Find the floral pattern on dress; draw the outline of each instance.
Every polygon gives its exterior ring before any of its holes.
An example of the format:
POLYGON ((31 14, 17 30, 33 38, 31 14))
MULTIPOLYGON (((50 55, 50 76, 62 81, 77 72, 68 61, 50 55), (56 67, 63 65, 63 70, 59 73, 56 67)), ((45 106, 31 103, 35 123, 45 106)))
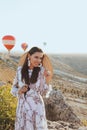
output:
MULTIPOLYGON (((43 99, 43 95, 47 93, 49 90, 49 86, 46 84, 45 79, 41 71, 39 72, 38 79, 36 83, 32 84, 29 85, 30 89, 26 94, 26 98, 25 99, 24 94, 19 95, 18 92, 20 88, 17 88, 16 85, 18 82, 21 88, 24 84, 25 83, 21 81, 21 67, 18 67, 15 79, 14 80, 13 85, 11 91, 12 94, 18 98, 18 100, 16 112, 15 129, 16 130, 48 130, 47 126, 47 122, 46 117, 45 108, 43 99)), ((33 71, 29 70, 29 76, 31 76, 32 72, 33 71)))

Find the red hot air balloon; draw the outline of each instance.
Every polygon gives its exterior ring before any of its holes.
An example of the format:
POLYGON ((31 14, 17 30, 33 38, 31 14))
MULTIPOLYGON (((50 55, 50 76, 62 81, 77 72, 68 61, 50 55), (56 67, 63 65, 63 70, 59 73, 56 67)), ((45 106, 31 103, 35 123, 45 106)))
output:
POLYGON ((11 35, 7 35, 3 37, 2 40, 3 45, 7 48, 10 53, 10 50, 14 47, 15 43, 15 38, 11 35))
POLYGON ((27 49, 28 45, 27 43, 22 43, 21 46, 24 51, 27 49))

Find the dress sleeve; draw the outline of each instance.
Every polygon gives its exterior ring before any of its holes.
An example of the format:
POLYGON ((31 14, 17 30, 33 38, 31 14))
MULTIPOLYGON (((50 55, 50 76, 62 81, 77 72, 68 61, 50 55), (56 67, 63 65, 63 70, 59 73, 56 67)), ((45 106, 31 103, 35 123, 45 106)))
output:
POLYGON ((12 91, 10 91, 13 96, 18 97, 18 87, 17 86, 18 82, 18 78, 17 73, 16 71, 16 76, 15 76, 11 90, 12 91))
POLYGON ((49 97, 49 95, 52 89, 52 85, 50 84, 49 85, 46 83, 45 77, 41 80, 41 85, 40 85, 42 89, 41 94, 42 96, 49 97), (43 80, 43 81, 42 81, 43 80), (43 83, 42 83, 43 82, 43 83))
POLYGON ((23 88, 24 84, 21 80, 21 67, 18 67, 17 70, 16 75, 14 79, 13 84, 11 90, 12 91, 10 91, 13 96, 18 97, 18 95, 19 97, 18 92, 21 88, 22 86, 23 88))
MULTIPOLYGON (((52 85, 50 83, 49 86, 46 82, 46 80, 44 76, 43 75, 43 70, 41 70, 39 74, 39 76, 38 80, 36 84, 36 88, 38 88, 40 92, 41 95, 44 96, 48 97, 52 89, 52 85)), ((42 67, 42 69, 43 69, 43 68, 42 67)))

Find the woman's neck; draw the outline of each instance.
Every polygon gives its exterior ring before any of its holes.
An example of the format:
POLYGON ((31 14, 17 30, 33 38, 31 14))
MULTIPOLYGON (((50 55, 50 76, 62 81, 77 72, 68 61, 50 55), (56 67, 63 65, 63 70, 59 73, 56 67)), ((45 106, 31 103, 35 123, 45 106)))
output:
POLYGON ((29 66, 29 69, 32 70, 33 70, 34 67, 33 66, 29 66))

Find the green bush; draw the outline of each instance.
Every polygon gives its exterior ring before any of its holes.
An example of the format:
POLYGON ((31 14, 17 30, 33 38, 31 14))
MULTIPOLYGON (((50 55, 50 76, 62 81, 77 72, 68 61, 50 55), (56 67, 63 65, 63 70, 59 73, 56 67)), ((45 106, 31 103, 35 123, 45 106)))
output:
POLYGON ((14 129, 14 125, 15 121, 16 111, 17 99, 11 95, 10 91, 11 89, 11 85, 8 85, 0 87, 0 130, 13 130, 14 129))

